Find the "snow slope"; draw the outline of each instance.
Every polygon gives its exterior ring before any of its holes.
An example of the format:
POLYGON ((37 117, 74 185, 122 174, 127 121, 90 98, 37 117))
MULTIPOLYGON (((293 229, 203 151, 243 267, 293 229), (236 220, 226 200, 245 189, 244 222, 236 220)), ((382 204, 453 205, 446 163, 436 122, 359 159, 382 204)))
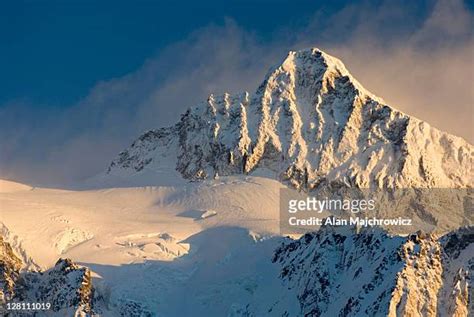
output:
POLYGON ((25 192, 13 192, 1 193, 0 204, 1 208, 0 219, 4 226, 3 234, 8 236, 13 240, 15 236, 21 237, 22 246, 18 248, 28 249, 28 254, 32 256, 40 267, 44 268, 52 265, 60 255, 67 256, 78 254, 86 257, 81 261, 99 261, 103 259, 106 264, 120 264, 141 260, 145 258, 156 259, 175 258, 172 251, 178 242, 204 229, 221 226, 238 226, 268 234, 278 234, 278 190, 283 186, 279 183, 269 179, 251 176, 243 178, 225 178, 202 183, 191 183, 178 187, 154 187, 116 188, 82 191, 73 191, 38 188, 25 192), (149 240, 163 244, 165 250, 155 250, 149 254, 139 248, 146 249, 149 240), (41 233, 41 240, 46 243, 38 249, 38 233, 41 233), (116 251, 120 251, 121 256, 117 256, 116 251), (35 226, 38 230, 30 231, 35 226), (110 258, 106 255, 111 251, 110 258))
POLYGON ((0 193, 7 193, 25 191, 33 189, 30 186, 15 182, 11 181, 4 180, 0 179, 0 193))
POLYGON ((279 182, 265 178, 248 176, 241 178, 232 177, 173 187, 116 188, 82 191, 72 191, 37 188, 28 191, 0 193, 2 235, 11 245, 18 257, 22 259, 25 268, 46 270, 53 268, 58 258, 70 258, 76 263, 89 267, 92 271, 94 285, 105 302, 98 307, 110 307, 110 312, 104 311, 105 316, 116 316, 117 312, 137 310, 159 312, 166 316, 185 316, 199 309, 203 315, 209 310, 209 316, 220 316, 232 307, 236 307, 252 298, 252 290, 273 271, 272 283, 277 282, 277 269, 271 263, 272 252, 276 247, 278 230, 278 190, 282 186, 279 182), (198 294, 196 298, 182 299, 183 295, 192 292, 198 294), (215 292, 222 293, 219 306, 214 302, 215 292), (220 269, 222 277, 214 278, 220 269))
MULTIPOLYGON (((426 311, 439 312, 444 316, 465 316, 472 307, 472 273, 474 237, 473 227, 460 230, 440 238, 420 233, 406 237, 392 236, 380 228, 366 229, 324 227, 316 233, 308 234, 295 241, 278 235, 278 191, 282 186, 279 182, 261 177, 246 176, 242 177, 227 177, 173 187, 118 188, 82 191, 71 191, 36 188, 28 191, 0 193, 2 235, 25 269, 46 271, 60 281, 69 281, 72 293, 65 292, 62 296, 71 300, 55 301, 62 310, 90 307, 102 316, 303 316, 308 313, 312 316, 392 316, 396 310, 398 316, 437 316, 426 311), (59 258, 70 258, 73 262, 67 265, 77 271, 83 265, 91 271, 78 271, 74 275, 91 276, 93 289, 84 293, 86 297, 75 297, 76 279, 63 278, 67 273, 55 262, 59 258)), ((53 300, 61 287, 61 283, 51 289, 37 288, 49 283, 45 277, 29 285, 42 290, 29 297, 53 300)), ((0 270, 4 259, 0 254, 0 270)))

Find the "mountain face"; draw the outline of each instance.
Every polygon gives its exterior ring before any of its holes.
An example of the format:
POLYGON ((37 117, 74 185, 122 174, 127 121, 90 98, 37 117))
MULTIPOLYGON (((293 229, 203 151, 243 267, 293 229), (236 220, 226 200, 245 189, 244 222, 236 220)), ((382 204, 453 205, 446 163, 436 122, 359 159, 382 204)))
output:
POLYGON ((7 313, 6 308, 6 303, 24 302, 35 303, 48 303, 51 305, 49 309, 43 309, 55 312, 59 314, 79 316, 90 316, 92 309, 94 293, 90 271, 88 268, 80 267, 68 259, 59 259, 54 267, 44 272, 26 271, 21 271, 23 264, 21 260, 14 252, 10 244, 4 241, 0 235, 0 313, 4 316, 15 315, 13 310, 7 313))
POLYGON ((175 169, 187 180, 200 180, 215 177, 219 175, 248 174, 262 168, 269 170, 280 180, 288 183, 298 189, 311 190, 323 185, 334 184, 362 188, 399 188, 414 187, 431 188, 438 187, 447 188, 472 187, 473 179, 472 170, 474 147, 462 139, 437 130, 426 123, 392 108, 363 88, 351 75, 339 60, 317 49, 309 49, 289 53, 281 65, 272 70, 253 95, 246 93, 232 95, 210 96, 207 101, 189 109, 174 126, 149 131, 142 135, 110 164, 106 174, 124 176, 151 173, 166 166, 175 169))
MULTIPOLYGON (((315 233, 308 233, 299 240, 286 242, 276 251, 273 261, 281 266, 281 277, 288 289, 296 291, 301 316, 465 316, 474 311, 473 302, 473 289, 469 283, 473 279, 474 257, 474 227, 465 227, 440 238, 419 232, 405 237, 391 236, 378 227, 356 232, 354 228, 337 228, 327 226, 315 233)), ((285 316, 287 307, 276 302, 268 311, 276 315, 285 316)))
MULTIPOLYGON (((410 218, 450 232, 441 236, 420 232, 404 236, 394 235, 379 227, 366 228, 325 226, 296 240, 285 238, 270 230, 280 218, 273 211, 281 184, 268 179, 251 185, 252 177, 234 177, 184 186, 98 191, 76 194, 64 191, 38 190, 16 185, 3 190, 0 238, 0 315, 17 315, 3 310, 7 302, 49 302, 52 310, 36 316, 247 316, 438 316, 467 317, 474 309, 471 281, 474 269, 474 231, 473 222, 472 201, 460 195, 455 203, 448 194, 436 194, 433 201, 410 200, 411 209, 395 205, 386 216, 410 218), (27 236, 28 249, 54 250, 81 263, 90 263, 98 279, 92 280, 91 270, 64 258, 41 271, 31 269, 27 262, 30 257, 21 245, 22 236, 27 236), (164 241, 174 229, 191 252, 176 252, 171 259, 160 258, 162 253, 173 254, 164 241), (24 210, 38 217, 33 224, 22 224, 24 210), (10 234, 4 222, 19 234, 10 234), (268 189, 270 181, 279 185, 268 189), (455 210, 443 209, 450 204, 455 210)), ((473 193, 473 147, 462 139, 440 131, 387 105, 364 89, 349 73, 340 61, 317 49, 290 52, 281 65, 272 70, 254 94, 211 96, 207 101, 189 109, 174 126, 147 131, 109 165, 104 177, 161 177, 170 171, 188 180, 197 181, 227 175, 265 173, 299 190, 314 192, 321 189, 356 188, 463 188, 473 193)))

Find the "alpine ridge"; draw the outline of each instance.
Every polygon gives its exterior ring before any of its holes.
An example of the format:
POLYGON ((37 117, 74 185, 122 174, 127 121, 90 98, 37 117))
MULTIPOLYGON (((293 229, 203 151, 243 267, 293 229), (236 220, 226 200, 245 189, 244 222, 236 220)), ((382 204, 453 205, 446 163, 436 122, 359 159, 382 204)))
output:
POLYGON ((473 183, 473 147, 463 139, 438 130, 426 123, 389 106, 381 99, 368 92, 348 71, 341 61, 315 48, 298 51, 291 51, 281 64, 269 73, 253 95, 246 92, 234 95, 210 96, 207 101, 189 109, 174 126, 149 131, 140 136, 129 148, 123 151, 112 161, 104 176, 128 177, 153 173, 165 167, 178 171, 186 180, 201 180, 224 175, 251 174, 260 169, 270 171, 275 178, 298 189, 311 190, 323 185, 338 185, 361 188, 471 188, 473 183))
POLYGON ((14 308, 9 311, 5 303, 15 304, 25 302, 50 304, 47 308, 40 308, 39 311, 45 310, 49 310, 59 314, 73 316, 90 316, 92 309, 94 298, 94 292, 90 270, 85 267, 80 267, 69 259, 59 259, 56 263, 54 267, 45 272, 37 271, 30 271, 22 270, 24 264, 20 258, 15 254, 10 244, 0 236, 0 314, 3 316, 14 316, 25 315, 24 310, 19 309, 17 314, 14 308))
MULTIPOLYGON (((316 232, 307 234, 295 241, 289 240, 276 250, 273 261, 281 266, 280 277, 288 288, 296 292, 299 303, 299 316, 467 316, 473 311, 472 302, 472 287, 469 282, 473 277, 472 268, 474 264, 473 251, 474 227, 464 227, 441 237, 419 231, 406 237, 392 236, 379 227, 363 229, 357 233, 356 228, 341 228, 326 226, 316 232)), ((286 306, 275 301, 269 311, 274 315, 283 316, 288 315, 286 306)))

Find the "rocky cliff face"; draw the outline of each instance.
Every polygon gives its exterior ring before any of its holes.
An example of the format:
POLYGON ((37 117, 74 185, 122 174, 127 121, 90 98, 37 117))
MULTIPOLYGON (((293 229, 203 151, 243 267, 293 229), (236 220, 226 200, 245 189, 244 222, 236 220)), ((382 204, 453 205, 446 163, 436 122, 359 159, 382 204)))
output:
POLYGON ((14 253, 12 247, 2 239, 4 238, 0 236, 0 301, 3 305, 7 301, 11 301, 15 297, 16 293, 16 282, 20 276, 19 272, 22 266, 22 262, 14 253))
POLYGON ((473 179, 472 170, 474 147, 462 139, 437 130, 428 124, 388 106, 384 102, 367 91, 355 80, 339 60, 317 49, 309 49, 289 53, 281 65, 272 70, 253 95, 246 93, 234 95, 210 96, 207 101, 189 109, 175 126, 150 131, 144 134, 114 160, 107 170, 107 174, 126 175, 149 172, 157 167, 170 164, 186 179, 197 180, 223 175, 250 173, 259 168, 269 169, 280 179, 299 189, 312 189, 335 183, 350 187, 370 188, 391 187, 472 187, 473 179))
MULTIPOLYGON (((93 313, 94 291, 91 278, 90 270, 84 267, 80 267, 68 259, 59 259, 54 267, 44 272, 25 271, 21 271, 23 264, 21 260, 15 255, 9 243, 5 242, 0 235, 0 313, 4 316, 14 316, 29 313, 24 311, 7 310, 6 304, 18 302, 27 303, 49 303, 51 307, 47 311, 65 315, 86 316, 91 316, 93 313)), ((47 310, 37 310, 36 313, 40 315, 47 310)))
MULTIPOLYGON (((365 229, 358 232, 353 228, 323 227, 319 232, 307 234, 298 240, 285 243, 276 251, 273 261, 281 266, 281 277, 287 287, 296 292, 301 316, 467 316, 473 310, 471 281, 473 277, 474 251, 474 227, 463 228, 440 238, 420 232, 407 237, 391 236, 380 228, 365 229)), ((285 307, 280 307, 277 302, 269 310, 278 315, 285 315, 285 307)))
POLYGON ((462 228, 446 235, 440 239, 440 244, 443 250, 443 255, 442 260, 445 265, 443 267, 443 284, 439 292, 438 298, 441 303, 441 308, 438 315, 457 316, 467 316, 474 312, 474 290, 472 286, 474 279, 474 227, 468 227, 462 228))

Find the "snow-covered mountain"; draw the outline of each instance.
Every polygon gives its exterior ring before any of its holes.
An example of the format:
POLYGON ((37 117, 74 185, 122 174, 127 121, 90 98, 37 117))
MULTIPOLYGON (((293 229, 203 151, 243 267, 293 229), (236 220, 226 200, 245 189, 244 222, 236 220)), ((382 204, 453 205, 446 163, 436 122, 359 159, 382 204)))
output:
POLYGON ((50 302, 52 309, 46 312, 36 312, 34 316, 169 317, 195 316, 242 317, 278 316, 291 317, 342 316, 466 317, 474 311, 472 284, 474 265, 474 236, 472 200, 474 147, 464 140, 440 131, 387 105, 364 89, 349 73, 340 61, 317 49, 288 53, 282 64, 271 71, 254 94, 212 96, 205 102, 189 109, 174 126, 146 132, 112 162, 106 172, 89 181, 95 189, 70 190, 41 188, 0 180, 0 305, 0 315, 21 316, 5 309, 8 302, 50 302), (414 223, 406 236, 379 227, 327 226, 302 236, 282 237, 280 203, 282 190, 297 195, 340 188, 367 188, 371 189, 416 188, 415 196, 409 196, 408 205, 394 204, 379 217, 409 217, 414 223), (433 198, 419 196, 420 188, 429 188, 433 198))
POLYGON ((234 95, 210 96, 207 101, 189 109, 175 126, 148 131, 141 136, 110 164, 105 177, 160 177, 164 169, 177 170, 185 179, 198 180, 212 178, 218 175, 251 174, 261 168, 269 169, 277 179, 287 182, 296 188, 305 189, 319 188, 329 184, 341 184, 349 187, 372 188, 440 187, 445 188, 471 187, 474 179, 472 170, 474 148, 463 139, 440 131, 420 120, 403 113, 385 104, 383 100, 371 94, 349 73, 341 61, 316 48, 289 53, 282 63, 270 72, 254 94, 245 93, 234 95))
MULTIPOLYGON (((281 265, 281 277, 288 288, 296 291, 299 304, 299 315, 304 316, 466 316, 474 311, 472 286, 474 259, 474 227, 465 227, 440 238, 420 232, 404 237, 389 235, 379 228, 364 229, 357 233, 355 228, 338 228, 327 226, 314 233, 308 233, 299 240, 286 242, 276 251, 273 261, 281 265)), ((288 308, 276 301, 270 310, 279 316, 284 316, 288 308)))
POLYGON ((20 258, 15 254, 11 245, 0 236, 0 313, 2 316, 19 315, 25 314, 29 311, 52 311, 58 314, 69 316, 85 316, 93 312, 92 308, 94 299, 94 293, 90 270, 84 267, 80 267, 69 259, 59 259, 53 267, 45 272, 33 271, 21 271, 24 264, 20 258), (34 303, 42 303, 36 308, 15 308, 14 303, 24 303, 27 305, 34 305, 34 303), (12 307, 7 307, 8 302, 12 307))

